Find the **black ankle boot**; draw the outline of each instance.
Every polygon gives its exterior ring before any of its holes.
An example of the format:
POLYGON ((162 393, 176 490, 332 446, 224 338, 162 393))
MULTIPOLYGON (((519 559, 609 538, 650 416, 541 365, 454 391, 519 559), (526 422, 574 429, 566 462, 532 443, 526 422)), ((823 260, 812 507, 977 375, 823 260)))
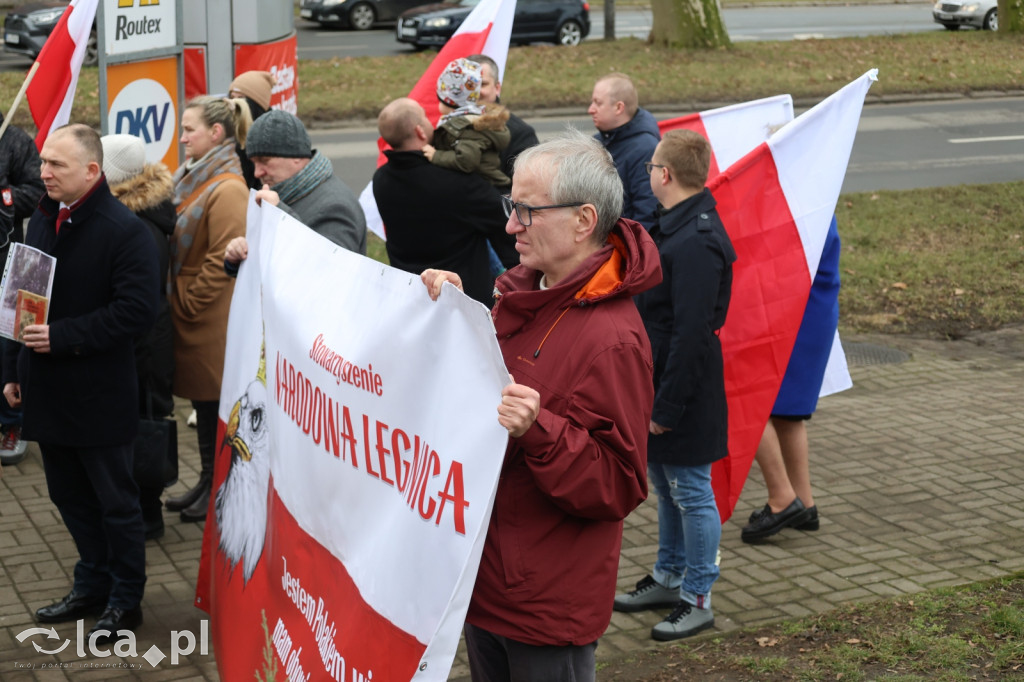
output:
POLYGON ((194 487, 179 496, 168 498, 163 505, 170 511, 181 511, 194 505, 199 498, 204 496, 208 500, 209 491, 212 481, 212 473, 204 472, 200 473, 200 477, 194 487))
POLYGON ((211 489, 211 485, 208 480, 205 488, 191 505, 181 510, 180 515, 181 521, 186 523, 203 521, 206 519, 211 489))

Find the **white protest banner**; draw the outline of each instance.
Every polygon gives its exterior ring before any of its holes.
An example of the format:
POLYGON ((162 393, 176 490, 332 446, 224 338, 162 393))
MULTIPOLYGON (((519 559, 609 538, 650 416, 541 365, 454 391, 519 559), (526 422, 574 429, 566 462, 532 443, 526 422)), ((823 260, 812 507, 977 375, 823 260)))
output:
POLYGON ((450 286, 432 303, 418 278, 339 248, 272 206, 259 207, 249 200, 249 256, 239 272, 229 320, 214 487, 205 533, 196 604, 210 613, 214 650, 223 679, 259 679, 362 680, 446 680, 453 660, 477 570, 507 438, 495 412, 507 376, 487 310, 450 286))

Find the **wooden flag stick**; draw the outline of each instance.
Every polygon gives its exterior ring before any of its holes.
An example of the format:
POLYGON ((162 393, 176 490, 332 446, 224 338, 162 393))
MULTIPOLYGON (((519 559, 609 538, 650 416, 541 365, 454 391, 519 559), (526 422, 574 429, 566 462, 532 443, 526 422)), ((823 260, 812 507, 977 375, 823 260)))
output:
POLYGON ((39 62, 35 61, 29 71, 23 83, 12 104, 8 113, 0 126, 0 140, 9 125, 11 119, 21 102, 27 89, 34 77, 39 66, 39 62))

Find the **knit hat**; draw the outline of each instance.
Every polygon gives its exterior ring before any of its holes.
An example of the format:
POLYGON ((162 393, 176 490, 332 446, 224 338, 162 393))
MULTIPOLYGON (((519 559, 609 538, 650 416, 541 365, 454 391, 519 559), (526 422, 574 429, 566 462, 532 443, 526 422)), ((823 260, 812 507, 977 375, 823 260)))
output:
POLYGON ((236 77, 229 87, 229 93, 236 91, 250 98, 266 110, 270 108, 271 93, 276 81, 271 73, 264 71, 247 71, 236 77))
POLYGON ((137 137, 125 134, 112 134, 101 137, 101 142, 103 150, 103 171, 109 184, 114 185, 124 182, 142 173, 146 161, 144 143, 137 137))
POLYGON ((312 158, 311 142, 307 132, 300 120, 292 114, 282 110, 275 109, 269 111, 254 122, 247 135, 245 151, 249 158, 258 157, 312 158))
POLYGON ((481 82, 481 67, 479 63, 462 58, 451 61, 437 80, 437 94, 439 101, 453 108, 457 109, 467 104, 475 105, 479 102, 481 82))

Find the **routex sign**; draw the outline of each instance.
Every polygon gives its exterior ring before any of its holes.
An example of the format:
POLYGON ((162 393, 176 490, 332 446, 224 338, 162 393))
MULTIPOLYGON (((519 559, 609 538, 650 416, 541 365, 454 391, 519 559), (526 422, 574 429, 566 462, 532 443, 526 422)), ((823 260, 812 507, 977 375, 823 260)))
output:
POLYGON ((176 0, 104 0, 105 51, 108 56, 166 48, 172 48, 177 45, 176 0))

